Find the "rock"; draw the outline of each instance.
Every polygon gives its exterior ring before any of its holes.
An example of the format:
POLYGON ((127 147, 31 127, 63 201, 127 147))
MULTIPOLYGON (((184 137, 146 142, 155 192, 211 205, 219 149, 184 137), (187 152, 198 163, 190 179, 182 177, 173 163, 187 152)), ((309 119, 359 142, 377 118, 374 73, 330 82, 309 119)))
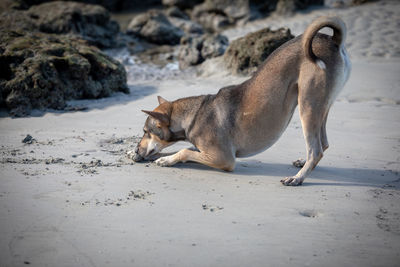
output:
POLYGON ((295 2, 297 0, 279 0, 276 7, 275 13, 279 15, 289 15, 293 14, 296 9, 295 2))
POLYGON ((181 29, 186 33, 188 34, 192 33, 197 34, 202 34, 203 32, 203 27, 199 24, 190 20, 189 16, 177 7, 173 6, 165 10, 164 14, 167 16, 169 21, 175 26, 181 29))
POLYGON ((190 66, 197 65, 203 62, 207 59, 223 55, 229 43, 227 37, 219 34, 208 34, 200 36, 188 36, 182 38, 178 57, 179 61, 179 65, 180 69, 184 69, 190 66))
MULTIPOLYGON (((124 11, 128 9, 137 9, 141 10, 156 6, 157 5, 161 5, 161 0, 145 0, 147 1, 139 0, 75 0, 75 2, 82 2, 84 3, 100 5, 111 11, 124 11)), ((54 0, 0 0, 3 1, 12 2, 16 8, 21 9, 27 9, 32 6, 47 2, 51 2, 54 0)), ((64 1, 70 1, 66 0, 64 1)))
POLYGON ((209 11, 220 12, 230 18, 236 20, 244 17, 248 15, 250 11, 249 4, 249 0, 207 0, 202 4, 196 7, 196 9, 204 10, 205 11, 209 11))
POLYGON ((183 30, 173 25, 163 13, 159 11, 155 10, 151 10, 145 13, 140 14, 133 18, 129 25, 128 24, 127 33, 140 37, 150 42, 158 44, 167 44, 174 45, 179 44, 181 38, 184 34, 183 30))
POLYGON ((179 28, 188 34, 202 34, 203 32, 203 27, 199 24, 190 20, 183 19, 174 17, 170 17, 169 20, 174 26, 179 28))
POLYGON ((192 14, 192 19, 198 22, 209 31, 216 32, 223 30, 226 26, 234 24, 238 20, 250 15, 250 9, 248 0, 207 0, 201 4, 194 7, 192 14))
POLYGON ((13 116, 24 116, 29 114, 32 108, 44 109, 48 108, 57 109, 65 108, 67 100, 73 99, 96 98, 109 96, 114 92, 120 91, 125 93, 129 92, 126 83, 126 74, 123 65, 102 53, 98 48, 88 45, 86 41, 74 37, 19 30, 10 30, 0 29, 0 92, 3 97, 3 101, 0 105, 7 107, 13 116))
POLYGON ((290 15, 294 13, 296 11, 305 9, 313 5, 324 5, 324 0, 279 0, 276 7, 275 13, 278 15, 290 15))
POLYGON ((27 9, 28 7, 22 1, 14 0, 1 0, 0 3, 0 12, 7 11, 15 9, 27 9))
POLYGON ((175 6, 183 9, 192 8, 197 4, 201 3, 204 0, 162 0, 162 4, 166 6, 175 6))
POLYGON ((137 10, 145 10, 161 4, 161 0, 144 0, 146 1, 140 0, 78 0, 78 2, 84 2, 101 5, 111 11, 116 11, 137 10))
POLYGON ((203 36, 203 42, 201 52, 201 54, 204 59, 208 59, 213 57, 217 57, 223 55, 229 44, 229 41, 227 37, 223 35, 219 34, 215 34, 211 35, 207 35, 203 36))
POLYGON ((104 8, 100 6, 73 2, 69 2, 55 1, 33 6, 28 11, 10 11, 2 13, 0 19, 0 28, 9 29, 23 29, 29 31, 39 31, 47 33, 64 34, 72 34, 77 35, 86 40, 91 44, 98 46, 102 48, 108 47, 112 47, 116 45, 116 37, 119 31, 119 26, 115 21, 111 21, 109 12, 104 8))
POLYGON ((30 134, 26 134, 28 135, 22 140, 22 143, 31 144, 36 141, 30 134))
POLYGON ((231 42, 224 55, 224 60, 227 68, 234 74, 248 74, 256 70, 259 65, 277 48, 281 45, 294 37, 287 28, 281 28, 275 31, 271 30, 268 27, 263 29, 249 34, 231 42))
POLYGON ((195 16, 198 16, 194 19, 199 23, 207 30, 210 32, 220 32, 229 26, 233 24, 233 21, 229 20, 229 18, 224 15, 216 13, 210 12, 211 13, 206 12, 197 15, 195 16))
POLYGON ((271 0, 267 1, 263 0, 250 0, 250 9, 251 9, 253 13, 251 15, 255 17, 256 18, 263 17, 268 15, 276 9, 277 4, 278 0, 271 0))
POLYGON ((167 8, 165 11, 165 15, 169 17, 174 17, 189 20, 189 16, 176 6, 174 6, 167 8))
POLYGON ((183 37, 181 40, 181 45, 179 49, 178 59, 179 61, 179 68, 181 69, 185 69, 189 67, 190 66, 197 65, 203 62, 204 60, 201 55, 202 43, 201 37, 195 38, 197 37, 187 36, 188 37, 183 37))
POLYGON ((5 29, 3 30, 12 29, 19 29, 29 31, 36 31, 38 30, 33 23, 31 18, 29 17, 25 11, 9 10, 4 12, 0 13, 0 30, 5 29))
POLYGON ((368 3, 376 2, 379 0, 352 0, 350 4, 350 5, 355 6, 356 6, 368 3))
POLYGON ((33 22, 40 31, 48 33, 71 33, 79 35, 90 43, 100 47, 112 47, 116 45, 115 39, 119 31, 119 26, 115 21, 111 21, 109 12, 104 8, 98 5, 94 5, 72 2, 55 1, 31 7, 27 12, 33 22))

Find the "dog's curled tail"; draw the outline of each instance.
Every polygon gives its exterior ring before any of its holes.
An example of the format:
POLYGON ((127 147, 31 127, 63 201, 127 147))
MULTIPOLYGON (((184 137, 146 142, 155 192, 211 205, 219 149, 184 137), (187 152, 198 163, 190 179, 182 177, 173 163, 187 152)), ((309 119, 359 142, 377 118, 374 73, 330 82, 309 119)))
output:
POLYGON ((312 48, 312 43, 313 39, 319 30, 325 27, 333 28, 333 32, 332 41, 340 47, 344 43, 346 36, 346 27, 344 22, 338 17, 319 17, 310 24, 305 31, 302 38, 302 43, 306 58, 317 64, 324 70, 325 66, 324 62, 317 58, 317 56, 313 53, 312 48))

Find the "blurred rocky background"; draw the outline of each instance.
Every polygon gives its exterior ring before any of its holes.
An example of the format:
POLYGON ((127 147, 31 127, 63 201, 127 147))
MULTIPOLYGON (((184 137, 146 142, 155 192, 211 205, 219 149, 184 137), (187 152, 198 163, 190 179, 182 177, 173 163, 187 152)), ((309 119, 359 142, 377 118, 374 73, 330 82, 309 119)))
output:
MULTIPOLYGON (((270 16, 289 16, 298 11, 314 6, 324 6, 324 0, 159 0, 140 1, 136 0, 92 0, 70 1, 20 0, 0 0, 0 107, 7 109, 12 116, 28 116, 32 109, 66 109, 68 100, 108 97, 115 92, 129 93, 126 69, 133 69, 132 64, 153 64, 162 68, 173 61, 182 70, 198 65, 213 57, 223 57, 226 67, 234 74, 250 74, 277 47, 294 37, 288 28, 273 30, 266 28, 231 42, 222 32, 228 28, 244 26, 247 22, 270 16), (116 58, 110 51, 124 49, 130 53, 123 60, 116 58)), ((347 3, 335 0, 335 5, 361 4, 369 0, 353 0, 347 3)))

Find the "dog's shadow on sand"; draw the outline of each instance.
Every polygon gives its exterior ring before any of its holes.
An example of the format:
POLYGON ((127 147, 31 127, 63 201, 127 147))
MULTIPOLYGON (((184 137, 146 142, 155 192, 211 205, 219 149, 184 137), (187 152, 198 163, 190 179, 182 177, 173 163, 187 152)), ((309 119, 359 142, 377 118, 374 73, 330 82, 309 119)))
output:
MULTIPOLYGON (((375 169, 349 168, 325 166, 317 166, 312 172, 309 177, 307 177, 303 186, 317 186, 321 185, 344 186, 360 186, 381 187, 391 183, 392 189, 400 189, 400 173, 391 170, 375 169), (319 181, 315 183, 314 179, 319 181)), ((232 172, 226 172, 218 170, 215 170, 207 166, 191 162, 185 163, 180 163, 171 168, 203 170, 213 170, 227 175, 248 176, 258 176, 263 179, 278 179, 279 182, 282 178, 295 175, 299 169, 290 164, 274 163, 268 163, 249 160, 251 161, 238 161, 235 170, 232 172)))

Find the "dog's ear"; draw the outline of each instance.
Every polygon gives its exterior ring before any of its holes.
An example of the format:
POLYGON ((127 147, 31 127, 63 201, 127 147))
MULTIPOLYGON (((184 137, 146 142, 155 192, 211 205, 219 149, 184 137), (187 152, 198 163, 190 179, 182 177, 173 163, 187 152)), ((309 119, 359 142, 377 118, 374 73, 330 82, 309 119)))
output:
POLYGON ((143 110, 142 111, 150 116, 155 119, 162 124, 168 126, 170 121, 168 115, 163 113, 153 111, 149 111, 143 110))
POLYGON ((159 104, 161 105, 162 104, 168 102, 167 100, 160 96, 157 96, 159 104))

